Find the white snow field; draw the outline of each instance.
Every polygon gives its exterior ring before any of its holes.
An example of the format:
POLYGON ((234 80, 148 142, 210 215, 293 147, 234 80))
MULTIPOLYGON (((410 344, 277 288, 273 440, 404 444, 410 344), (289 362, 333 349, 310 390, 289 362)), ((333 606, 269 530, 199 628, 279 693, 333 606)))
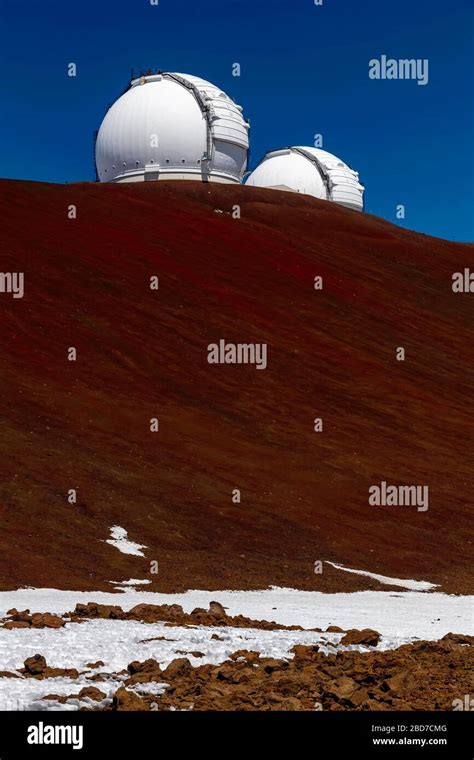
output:
MULTIPOLYGON (((96 671, 110 674, 105 682, 90 682, 83 673, 78 680, 62 678, 42 680, 0 677, 0 710, 76 710, 89 703, 76 699, 65 704, 40 699, 48 693, 75 694, 86 685, 95 686, 107 694, 103 706, 109 704, 114 692, 126 675, 116 675, 133 660, 155 659, 164 667, 175 658, 187 656, 193 665, 222 662, 238 649, 254 650, 271 657, 288 657, 294 644, 319 644, 322 652, 332 652, 348 648, 338 645, 343 634, 312 631, 263 631, 259 629, 199 626, 167 626, 163 623, 148 624, 136 621, 98 620, 67 624, 61 629, 0 629, 0 670, 14 671, 22 667, 25 659, 37 653, 43 654, 49 666, 85 670, 86 664, 102 660, 105 664, 96 671), (192 651, 202 653, 202 657, 191 655, 192 651), (211 639, 215 633, 223 640, 211 639), (155 637, 161 640, 146 641, 155 637)), ((11 607, 38 612, 64 613, 73 609, 76 603, 92 601, 105 604, 119 604, 126 610, 139 603, 162 604, 180 603, 187 612, 197 606, 207 608, 211 600, 220 601, 230 615, 242 614, 257 620, 273 620, 281 624, 299 624, 306 628, 318 627, 323 629, 332 624, 344 629, 373 627, 383 635, 377 650, 391 649, 418 638, 437 639, 449 631, 474 635, 473 597, 407 591, 395 592, 366 592, 327 594, 278 588, 256 591, 191 591, 181 594, 164 594, 137 590, 130 587, 120 593, 62 591, 53 589, 24 589, 0 593, 0 617, 11 607)), ((158 695, 165 687, 162 683, 145 687, 158 695)), ((361 646, 347 649, 369 650, 361 646)))
POLYGON ((0 592, 0 616, 5 616, 7 610, 15 606, 19 611, 28 608, 32 612, 49 612, 61 614, 74 609, 76 603, 94 602, 104 604, 116 604, 127 610, 139 603, 160 604, 180 604, 187 613, 196 607, 208 608, 210 601, 219 601, 230 615, 242 614, 255 620, 273 621, 285 625, 300 625, 305 628, 325 628, 330 625, 337 625, 344 629, 372 627, 385 636, 395 636, 407 639, 412 637, 437 639, 449 632, 474 635, 474 596, 459 596, 433 592, 402 591, 396 592, 370 591, 326 594, 321 592, 272 587, 264 590, 252 591, 216 591, 192 590, 179 594, 158 593, 129 588, 119 592, 83 592, 30 588, 0 592))

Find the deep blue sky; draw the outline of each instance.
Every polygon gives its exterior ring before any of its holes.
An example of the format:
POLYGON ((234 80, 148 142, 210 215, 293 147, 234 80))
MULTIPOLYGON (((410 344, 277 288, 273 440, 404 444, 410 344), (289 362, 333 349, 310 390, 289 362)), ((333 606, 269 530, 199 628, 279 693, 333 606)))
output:
POLYGON ((0 124, 0 176, 58 182, 93 180, 93 131, 98 128, 106 109, 128 84, 131 66, 192 73, 217 83, 241 104, 251 123, 251 169, 267 149, 293 144, 313 145, 314 133, 323 133, 325 149, 338 155, 358 171, 366 189, 366 210, 394 221, 397 203, 406 206, 405 227, 450 239, 471 241, 474 236, 473 98, 474 88, 472 43, 473 29, 472 0, 324 0, 320 8, 311 0, 160 0, 157 8, 141 0, 0 0, 0 36, 2 116, 0 124), (383 54, 395 58, 429 58, 429 84, 421 87, 414 81, 373 81, 368 78, 368 61, 383 54), (67 77, 67 63, 77 63, 78 77, 67 77), (241 78, 232 77, 232 63, 241 63, 241 78))

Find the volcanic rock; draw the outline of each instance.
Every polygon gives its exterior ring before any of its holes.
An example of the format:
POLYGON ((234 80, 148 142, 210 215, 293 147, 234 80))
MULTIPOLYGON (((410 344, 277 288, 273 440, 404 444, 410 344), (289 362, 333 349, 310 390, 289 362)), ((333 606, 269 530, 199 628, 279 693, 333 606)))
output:
POLYGON ((65 622, 59 616, 48 613, 36 613, 31 616, 31 626, 35 628, 59 628, 64 626, 65 622))
POLYGON ((408 669, 404 669, 384 681, 382 686, 386 686, 390 692, 394 692, 399 693, 403 691, 410 690, 414 685, 414 676, 412 670, 408 669))
POLYGON ((79 692, 77 696, 79 699, 88 698, 95 701, 102 701, 107 695, 96 687, 83 687, 79 692))
POLYGON ((470 645, 470 646, 474 645, 474 636, 452 633, 450 632, 443 636, 441 640, 442 642, 446 642, 454 644, 466 645, 470 645))
POLYGON ((156 660, 152 659, 148 659, 142 662, 136 661, 131 662, 127 667, 128 672, 132 675, 139 673, 147 672, 152 671, 157 672, 161 672, 160 664, 156 660))
POLYGON ((328 688, 327 695, 339 701, 349 698, 359 688, 357 683, 353 679, 346 677, 337 678, 328 688))
POLYGON ((364 630, 351 629, 341 638, 340 644, 344 646, 359 645, 375 647, 379 642, 381 638, 381 634, 371 629, 362 629, 364 630))
POLYGON ((27 672, 32 675, 38 675, 44 672, 47 668, 47 664, 45 659, 41 654, 37 654, 27 659, 24 662, 24 667, 27 672))
POLYGON ((247 650, 241 649, 243 650, 238 650, 230 655, 230 660, 236 660, 240 658, 244 659, 247 663, 254 663, 258 661, 260 657, 260 653, 255 651, 247 650))
POLYGON ((220 603, 215 601, 211 601, 209 607, 209 613, 213 616, 221 617, 225 617, 228 615, 227 614, 224 608, 220 603))
POLYGON ((10 616, 13 621, 18 622, 31 622, 31 617, 29 609, 23 611, 19 611, 14 608, 7 612, 7 615, 10 616))
POLYGON ((178 676, 183 675, 191 670, 192 670, 192 666, 187 658, 177 658, 172 661, 163 672, 163 676, 166 680, 175 678, 178 676))
POLYGON ((8 621, 4 623, 2 627, 5 629, 28 628, 30 627, 30 622, 14 621, 8 621))
POLYGON ((295 661, 303 661, 305 662, 310 659, 313 659, 316 654, 318 653, 319 649, 319 645, 308 645, 310 646, 302 645, 294 645, 291 650, 294 654, 295 661))
POLYGON ((126 615, 121 607, 117 605, 104 605, 91 602, 85 604, 77 603, 74 611, 68 614, 73 620, 77 618, 91 618, 114 619, 124 619, 126 615))
POLYGON ((113 709, 120 711, 142 711, 148 709, 146 702, 133 692, 127 691, 124 687, 120 687, 115 693, 113 700, 113 709))

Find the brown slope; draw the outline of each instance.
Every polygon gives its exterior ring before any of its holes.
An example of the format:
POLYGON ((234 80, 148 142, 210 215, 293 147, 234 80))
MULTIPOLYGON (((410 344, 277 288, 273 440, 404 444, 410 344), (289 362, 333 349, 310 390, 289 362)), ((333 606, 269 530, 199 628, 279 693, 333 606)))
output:
POLYGON ((474 387, 472 355, 473 295, 452 294, 451 274, 473 263, 473 248, 409 232, 381 220, 306 197, 245 187, 168 183, 119 186, 86 184, 64 186, 1 180, 0 271, 25 271, 25 298, 16 300, 2 293, 0 469, 0 584, 3 589, 26 585, 82 589, 111 588, 107 581, 149 577, 155 590, 193 588, 253 588, 274 584, 329 591, 380 587, 378 583, 326 567, 322 576, 312 572, 315 560, 327 560, 391 576, 429 580, 450 591, 473 591, 472 534, 469 523, 473 475, 471 403, 474 387), (207 345, 222 338, 235 342, 268 342, 269 366, 264 372, 249 366, 214 366, 207 364, 207 345), (427 513, 412 507, 369 507, 368 487, 381 482, 429 485, 431 502, 427 513), (103 542, 114 523, 127 529, 131 539, 147 545, 146 559, 125 555, 103 542), (78 489, 78 505, 67 503, 68 488, 78 489), (313 433, 313 418, 324 419, 324 433, 313 433), (160 432, 149 433, 149 419, 159 416, 160 432), (406 347, 406 362, 395 361, 396 346, 406 347), (242 504, 232 504, 232 488, 242 489, 242 504), (149 277, 159 275, 160 291, 149 290, 149 277), (78 362, 67 362, 67 347, 77 348, 78 362), (314 291, 313 277, 324 276, 324 290, 314 291), (68 204, 77 205, 77 220, 67 219, 68 204), (149 574, 149 561, 159 560, 159 575, 149 574), (229 215, 235 203, 242 207, 239 221, 229 215))

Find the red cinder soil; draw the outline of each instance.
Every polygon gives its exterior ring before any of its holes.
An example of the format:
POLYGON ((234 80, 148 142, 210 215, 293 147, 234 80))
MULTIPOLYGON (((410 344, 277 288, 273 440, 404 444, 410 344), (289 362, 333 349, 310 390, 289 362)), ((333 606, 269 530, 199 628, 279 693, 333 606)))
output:
POLYGON ((179 182, 129 185, 54 185, 1 180, 0 272, 25 272, 24 299, 1 293, 0 588, 9 589, 25 585, 81 589, 112 589, 108 581, 148 577, 148 590, 259 588, 271 584, 327 591, 381 588, 379 583, 325 566, 322 576, 313 572, 316 560, 328 560, 386 575, 432 581, 446 591, 464 593, 473 591, 472 535, 469 518, 473 480, 472 431, 474 294, 452 294, 451 274, 473 265, 474 248, 409 232, 384 221, 307 197, 261 189, 179 182), (267 342, 268 367, 207 364, 207 345, 222 338, 233 343, 267 342), (429 508, 368 506, 368 488, 384 480, 395 485, 429 485, 429 508), (146 545, 145 558, 123 554, 104 542, 112 525, 125 527, 130 539, 146 545), (323 433, 313 432, 314 417, 323 418, 323 433), (406 348, 406 362, 395 361, 398 346, 406 348), (151 417, 159 417, 159 433, 149 432, 151 417), (313 290, 316 275, 324 276, 324 290, 313 290), (149 290, 151 276, 159 276, 159 291, 149 290), (77 362, 67 361, 67 349, 77 348, 77 362), (67 493, 77 488, 77 504, 68 504, 67 493), (231 502, 234 488, 241 488, 241 504, 231 502), (70 204, 77 206, 77 219, 67 219, 70 204), (149 574, 151 560, 159 561, 158 575, 149 574), (231 218, 234 205, 240 205, 241 219, 231 218))

